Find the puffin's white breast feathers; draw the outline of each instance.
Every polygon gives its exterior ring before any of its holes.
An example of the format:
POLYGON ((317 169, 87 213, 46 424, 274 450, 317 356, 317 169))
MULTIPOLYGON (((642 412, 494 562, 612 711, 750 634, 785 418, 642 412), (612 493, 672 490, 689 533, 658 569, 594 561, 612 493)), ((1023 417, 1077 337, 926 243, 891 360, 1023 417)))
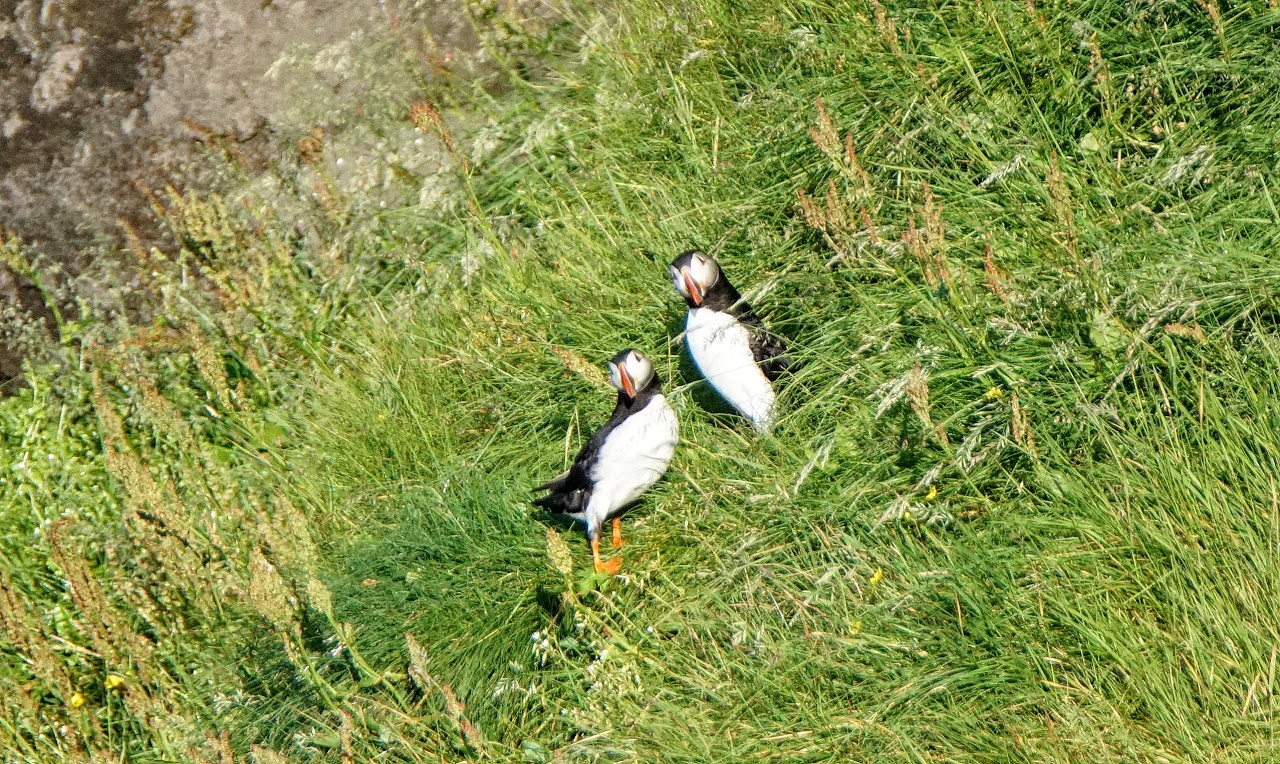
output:
POLYGON ((590 473, 594 485, 586 513, 589 527, 599 527, 618 509, 635 500, 664 473, 676 447, 678 432, 677 418, 662 394, 652 397, 644 409, 629 416, 610 432, 599 452, 590 473))
POLYGON ((775 394, 769 381, 757 364, 750 347, 749 330, 728 313, 703 308, 689 310, 686 331, 686 341, 692 358, 702 374, 721 397, 752 422, 758 431, 765 432, 773 425, 775 394))

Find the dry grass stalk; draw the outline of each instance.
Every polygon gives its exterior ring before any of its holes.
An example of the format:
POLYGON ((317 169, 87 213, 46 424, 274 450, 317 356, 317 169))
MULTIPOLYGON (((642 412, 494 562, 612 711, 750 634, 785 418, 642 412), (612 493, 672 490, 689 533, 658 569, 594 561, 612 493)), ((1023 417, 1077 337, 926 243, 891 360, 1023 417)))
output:
POLYGON ((899 41, 895 22, 881 3, 877 0, 871 0, 876 28, 883 42, 897 54, 902 56, 902 51, 899 41))
POLYGON ((301 648, 302 640, 301 626, 298 617, 298 603, 285 579, 274 565, 255 548, 250 555, 250 579, 248 589, 249 601, 260 616, 272 625, 281 639, 286 655, 293 664, 301 667, 307 663, 301 648))
POLYGON ((984 271, 986 275, 986 282, 989 289, 1001 302, 1009 302, 1008 291, 1006 285, 1009 281, 1010 277, 996 265, 994 257, 994 249, 989 241, 984 247, 984 271))
POLYGON ((259 520, 258 527, 259 537, 263 540, 275 559, 288 569, 299 571, 310 571, 315 568, 318 556, 307 520, 283 494, 277 493, 272 500, 272 512, 267 512, 259 508, 258 513, 259 520))
POLYGON ((818 126, 809 130, 809 134, 814 142, 823 153, 829 156, 833 155, 839 150, 838 135, 833 120, 828 111, 822 98, 818 96, 816 103, 818 122, 818 126))
MULTIPOLYGON (((129 568, 136 571, 134 576, 114 582, 114 594, 130 606, 147 624, 154 634, 170 638, 180 638, 186 627, 185 620, 171 609, 168 595, 174 593, 175 588, 181 589, 181 583, 175 587, 173 581, 158 581, 158 573, 165 570, 164 566, 144 548, 127 564, 122 562, 116 548, 108 548, 108 560, 112 568, 129 568)), ((179 598, 187 592, 178 591, 179 598)), ((142 537, 141 533, 134 533, 138 537, 142 537)))
POLYGON ((325 584, 313 576, 308 577, 307 594, 308 601, 312 607, 327 617, 332 621, 336 620, 333 609, 331 592, 325 584))
POLYGON ((225 411, 235 410, 229 392, 224 363, 220 353, 214 349, 198 326, 189 325, 183 330, 190 343, 192 357, 202 376, 210 386, 215 402, 225 411))
POLYGON ((1102 54, 1097 32, 1091 30, 1082 43, 1090 52, 1090 69, 1093 81, 1098 88, 1103 104, 1103 113, 1110 114, 1113 109, 1113 102, 1114 90, 1108 64, 1102 54))
MULTIPOLYGON (((127 440, 121 419, 107 396, 100 376, 95 371, 93 378, 95 407, 103 433, 105 460, 108 471, 122 488, 123 521, 131 528, 133 558, 130 562, 149 572, 145 580, 132 581, 121 594, 154 628, 166 630, 162 625, 170 620, 162 591, 166 581, 173 590, 182 590, 181 599, 216 609, 215 593, 207 586, 206 566, 211 552, 201 540, 202 534, 192 526, 188 512, 171 481, 158 482, 127 440), (198 586, 186 586, 191 581, 203 582, 198 586)), ((185 437, 184 448, 193 444, 190 431, 150 382, 141 382, 144 411, 149 409, 160 428, 172 427, 185 437)))
POLYGON ((576 351, 567 348, 552 346, 551 350, 561 361, 565 368, 581 377, 596 387, 604 387, 609 385, 608 378, 601 369, 576 351))
POLYGON ((1010 395, 1011 415, 1011 427, 1013 440, 1034 455, 1036 451, 1035 439, 1030 428, 1025 410, 1021 405, 1016 391, 1011 391, 1010 395))
POLYGON ((923 369, 921 363, 917 361, 906 386, 906 392, 910 407, 922 424, 926 431, 934 433, 940 442, 944 445, 949 445, 949 439, 944 428, 933 424, 930 415, 929 390, 927 374, 923 369))
POLYGON ((1078 262, 1077 236, 1071 197, 1056 153, 1051 158, 1049 171, 1046 175, 1046 183, 1050 193, 1052 206, 1059 225, 1064 229, 1053 236, 1078 262))
POLYGON ((834 121, 820 97, 816 102, 819 124, 810 130, 810 136, 827 157, 844 181, 843 191, 837 184, 835 177, 829 178, 821 203, 801 189, 797 191, 799 209, 808 225, 821 233, 825 242, 840 258, 858 251, 864 242, 876 248, 882 248, 882 240, 872 220, 872 215, 868 208, 874 202, 874 190, 871 178, 861 164, 854 146, 852 133, 847 133, 842 142, 835 127, 834 121))
POLYGON ((829 235, 827 235, 825 218, 817 206, 807 194, 804 189, 798 189, 797 193, 799 206, 807 224, 816 230, 823 232, 825 236, 829 239, 829 235))
POLYGON ((433 690, 439 692, 445 704, 445 713, 454 724, 467 746, 477 752, 485 752, 486 743, 480 728, 465 717, 466 706, 457 696, 449 684, 430 674, 427 664, 429 659, 425 650, 411 633, 405 633, 409 656, 409 676, 414 685, 425 694, 430 694, 433 690))
MULTIPOLYGON (((166 327, 130 327, 131 335, 118 341, 117 346, 121 351, 138 350, 154 353, 180 350, 185 348, 181 333, 176 330, 166 327)), ((108 356, 99 348, 94 348, 91 357, 92 361, 105 363, 116 359, 112 356, 108 356)))
MULTIPOLYGON (((855 205, 868 202, 872 198, 873 186, 870 176, 863 167, 854 146, 852 131, 848 132, 842 141, 835 126, 834 120, 821 97, 815 100, 818 123, 816 127, 810 128, 809 133, 816 146, 832 161, 834 167, 850 185, 846 190, 853 198, 855 205)), ((829 186, 829 192, 834 190, 834 181, 829 186)))
POLYGON ((211 746, 218 754, 218 764, 235 764, 235 760, 229 739, 229 734, 225 729, 215 736, 212 732, 206 733, 206 738, 211 746))
POLYGON ((1214 0, 1197 0, 1197 3, 1200 7, 1208 16, 1215 33, 1220 39, 1222 35, 1222 22, 1221 13, 1214 0))
MULTIPOLYGON (((12 682, 0 686, 8 696, 10 708, 17 710, 17 715, 23 718, 30 719, 38 718, 41 712, 41 704, 32 695, 29 687, 32 687, 32 683, 22 683, 12 682)), ((59 689, 58 694, 64 698, 68 696, 69 685, 50 685, 59 689)), ((3 746, 3 738, 0 738, 0 746, 3 746)))
POLYGON ((245 364, 253 374, 256 380, 260 382, 267 380, 267 370, 260 359, 257 352, 251 347, 245 347, 242 354, 242 358, 245 364))
POLYGON ((97 579, 69 536, 70 519, 53 524, 47 535, 50 546, 50 559, 61 571, 66 580, 72 601, 78 613, 77 624, 81 632, 87 635, 95 651, 116 674, 131 675, 137 679, 126 682, 118 692, 133 716, 145 726, 162 734, 185 721, 175 716, 166 699, 172 696, 167 687, 170 683, 163 670, 153 665, 155 646, 151 640, 134 631, 126 619, 121 617, 109 600, 106 591, 97 579))
POLYGON ((167 187, 170 203, 164 214, 177 228, 187 234, 187 240, 199 244, 199 251, 187 250, 205 263, 218 253, 227 253, 237 251, 238 237, 234 229, 223 198, 217 194, 210 194, 206 197, 193 192, 182 194, 172 187, 167 187))
POLYGON ((445 701, 445 709, 448 716, 458 727, 467 745, 477 751, 482 751, 484 747, 484 740, 478 727, 465 717, 466 706, 456 695, 449 684, 436 679, 437 685, 445 701))
POLYGON ((864 200, 870 198, 873 192, 871 178, 862 165, 853 144, 853 135, 850 131, 846 133, 844 145, 844 160, 850 174, 850 179, 855 182, 856 189, 860 193, 864 200))
POLYGON ((354 726, 350 714, 345 711, 340 709, 338 712, 340 717, 339 733, 340 745, 340 755, 342 764, 354 764, 355 760, 355 756, 352 741, 354 733, 354 726))
POLYGON ((405 634, 409 661, 408 673, 411 681, 422 693, 427 694, 434 687, 434 682, 431 677, 428 666, 429 658, 425 650, 411 632, 405 634))
POLYGON ((191 431, 176 409, 159 391, 152 375, 138 375, 135 381, 141 394, 141 407, 147 419, 156 429, 159 435, 172 437, 178 440, 183 453, 192 453, 196 448, 191 431))
POLYGON ((56 688, 65 696, 69 696, 73 688, 73 683, 62 661, 53 654, 46 634, 26 601, 19 593, 7 571, 0 568, 0 633, 6 637, 11 649, 26 657, 31 673, 51 687, 56 688))
POLYGON ((288 759, 271 749, 256 745, 251 745, 250 750, 251 757, 256 764, 289 764, 288 759))
POLYGON ((427 101, 418 101, 409 106, 409 120, 420 130, 436 129, 443 124, 442 116, 435 105, 427 101))
POLYGON ((109 602, 105 591, 69 537, 69 527, 72 521, 68 519, 55 523, 48 531, 51 561, 60 569, 67 583, 72 600, 80 616, 79 627, 89 638, 97 653, 111 666, 124 673, 133 668, 142 682, 150 684, 153 678, 148 664, 154 648, 149 640, 133 631, 126 621, 120 618, 109 602))
POLYGON ((427 101, 419 101, 411 105, 409 111, 409 120, 420 130, 434 132, 441 140, 449 154, 455 154, 455 145, 452 133, 445 123, 442 115, 435 105, 427 101))
POLYGON ((573 568, 572 556, 568 544, 554 528, 547 527, 546 539, 547 554, 552 567, 567 578, 572 574, 573 568))
POLYGON ((251 577, 249 589, 250 600, 255 610, 266 620, 283 633, 292 634, 299 629, 296 618, 296 602, 287 584, 274 565, 256 550, 252 553, 250 565, 251 577))
POLYGON ((1030 16, 1040 32, 1044 32, 1047 27, 1047 22, 1042 12, 1035 6, 1035 0, 1026 0, 1026 9, 1029 16, 1030 16))
POLYGON ((917 227, 915 215, 910 216, 907 230, 903 233, 902 242, 905 249, 914 256, 921 266, 924 278, 929 287, 935 290, 944 285, 951 292, 954 286, 946 252, 945 225, 941 218, 941 207, 936 204, 929 183, 923 185, 924 205, 922 212, 924 223, 923 227, 917 227))
POLYGON ((1208 338, 1202 327, 1197 324, 1193 324, 1171 323, 1164 326, 1164 331, 1169 334, 1177 336, 1183 336, 1193 338, 1200 344, 1204 344, 1208 342, 1208 338))
POLYGON ((859 210, 862 223, 872 245, 879 246, 880 242, 876 227, 873 222, 865 206, 860 206, 859 210))

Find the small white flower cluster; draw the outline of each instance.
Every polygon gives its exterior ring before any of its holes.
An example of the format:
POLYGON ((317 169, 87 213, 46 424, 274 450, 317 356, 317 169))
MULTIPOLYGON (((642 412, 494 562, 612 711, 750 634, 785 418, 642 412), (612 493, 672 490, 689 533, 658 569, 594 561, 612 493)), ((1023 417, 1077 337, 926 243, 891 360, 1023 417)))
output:
POLYGON ((523 686, 514 677, 504 677, 496 682, 491 696, 496 700, 512 694, 522 695, 526 702, 537 696, 540 691, 539 684, 531 681, 527 687, 523 686))
POLYGON ((799 26, 792 29, 789 34, 790 38, 795 41, 796 47, 803 51, 811 47, 818 41, 818 36, 813 30, 806 26, 799 26))
POLYGON ((596 733, 627 723, 626 701, 632 700, 631 707, 639 708, 644 705, 643 684, 636 659, 632 654, 603 645, 598 651, 596 657, 586 668, 586 673, 591 682, 587 689, 587 695, 581 708, 568 711, 567 715, 582 729, 596 733))
POLYGON ((532 652, 540 667, 546 665, 550 659, 552 652, 554 648, 550 634, 547 632, 539 630, 532 633, 530 639, 532 643, 532 652))
POLYGON ((230 694, 222 693, 215 694, 212 699, 212 705, 216 713, 222 714, 236 708, 242 708, 252 706, 257 704, 260 699, 246 694, 238 688, 234 693, 230 694))
POLYGON ((1181 157, 1170 166, 1158 182, 1161 186, 1170 187, 1178 184, 1189 176, 1190 184, 1200 184, 1206 177, 1211 167, 1214 157, 1213 151, 1207 145, 1199 145, 1189 154, 1181 157))

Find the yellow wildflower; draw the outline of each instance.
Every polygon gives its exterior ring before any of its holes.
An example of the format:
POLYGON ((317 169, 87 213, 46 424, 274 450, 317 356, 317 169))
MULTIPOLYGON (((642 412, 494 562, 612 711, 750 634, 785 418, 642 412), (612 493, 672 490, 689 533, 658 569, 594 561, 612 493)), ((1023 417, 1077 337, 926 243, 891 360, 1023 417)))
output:
POLYGON ((883 568, 878 567, 871 576, 868 582, 872 585, 878 585, 883 579, 884 575, 883 568))
POLYGON ((929 491, 925 497, 925 501, 931 501, 937 498, 939 492, 936 486, 931 485, 929 491))
POLYGON ((105 680, 105 684, 108 690, 114 690, 125 684, 125 680, 122 676, 115 674, 108 674, 105 680))
POLYGON ((995 400, 1001 398, 1003 395, 1003 391, 999 387, 993 386, 985 393, 985 398, 988 400, 995 400))
POLYGON ((72 694, 69 700, 68 705, 73 709, 78 709, 82 707, 86 704, 86 700, 82 693, 77 691, 72 694))

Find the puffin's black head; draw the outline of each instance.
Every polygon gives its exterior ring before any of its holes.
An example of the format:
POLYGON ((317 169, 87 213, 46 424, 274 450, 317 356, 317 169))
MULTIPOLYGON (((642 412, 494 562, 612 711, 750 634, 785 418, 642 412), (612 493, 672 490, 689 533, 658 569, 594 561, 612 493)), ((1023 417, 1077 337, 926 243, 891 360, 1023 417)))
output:
POLYGON ((686 300, 691 308, 701 307, 705 301, 707 293, 721 278, 721 271, 715 260, 697 250, 689 250, 679 255, 670 265, 670 276, 674 287, 686 300))
POLYGON ((651 362, 643 354, 633 349, 627 349, 616 355, 609 363, 610 383, 628 399, 634 399, 639 392, 643 391, 656 381, 656 376, 651 362))

